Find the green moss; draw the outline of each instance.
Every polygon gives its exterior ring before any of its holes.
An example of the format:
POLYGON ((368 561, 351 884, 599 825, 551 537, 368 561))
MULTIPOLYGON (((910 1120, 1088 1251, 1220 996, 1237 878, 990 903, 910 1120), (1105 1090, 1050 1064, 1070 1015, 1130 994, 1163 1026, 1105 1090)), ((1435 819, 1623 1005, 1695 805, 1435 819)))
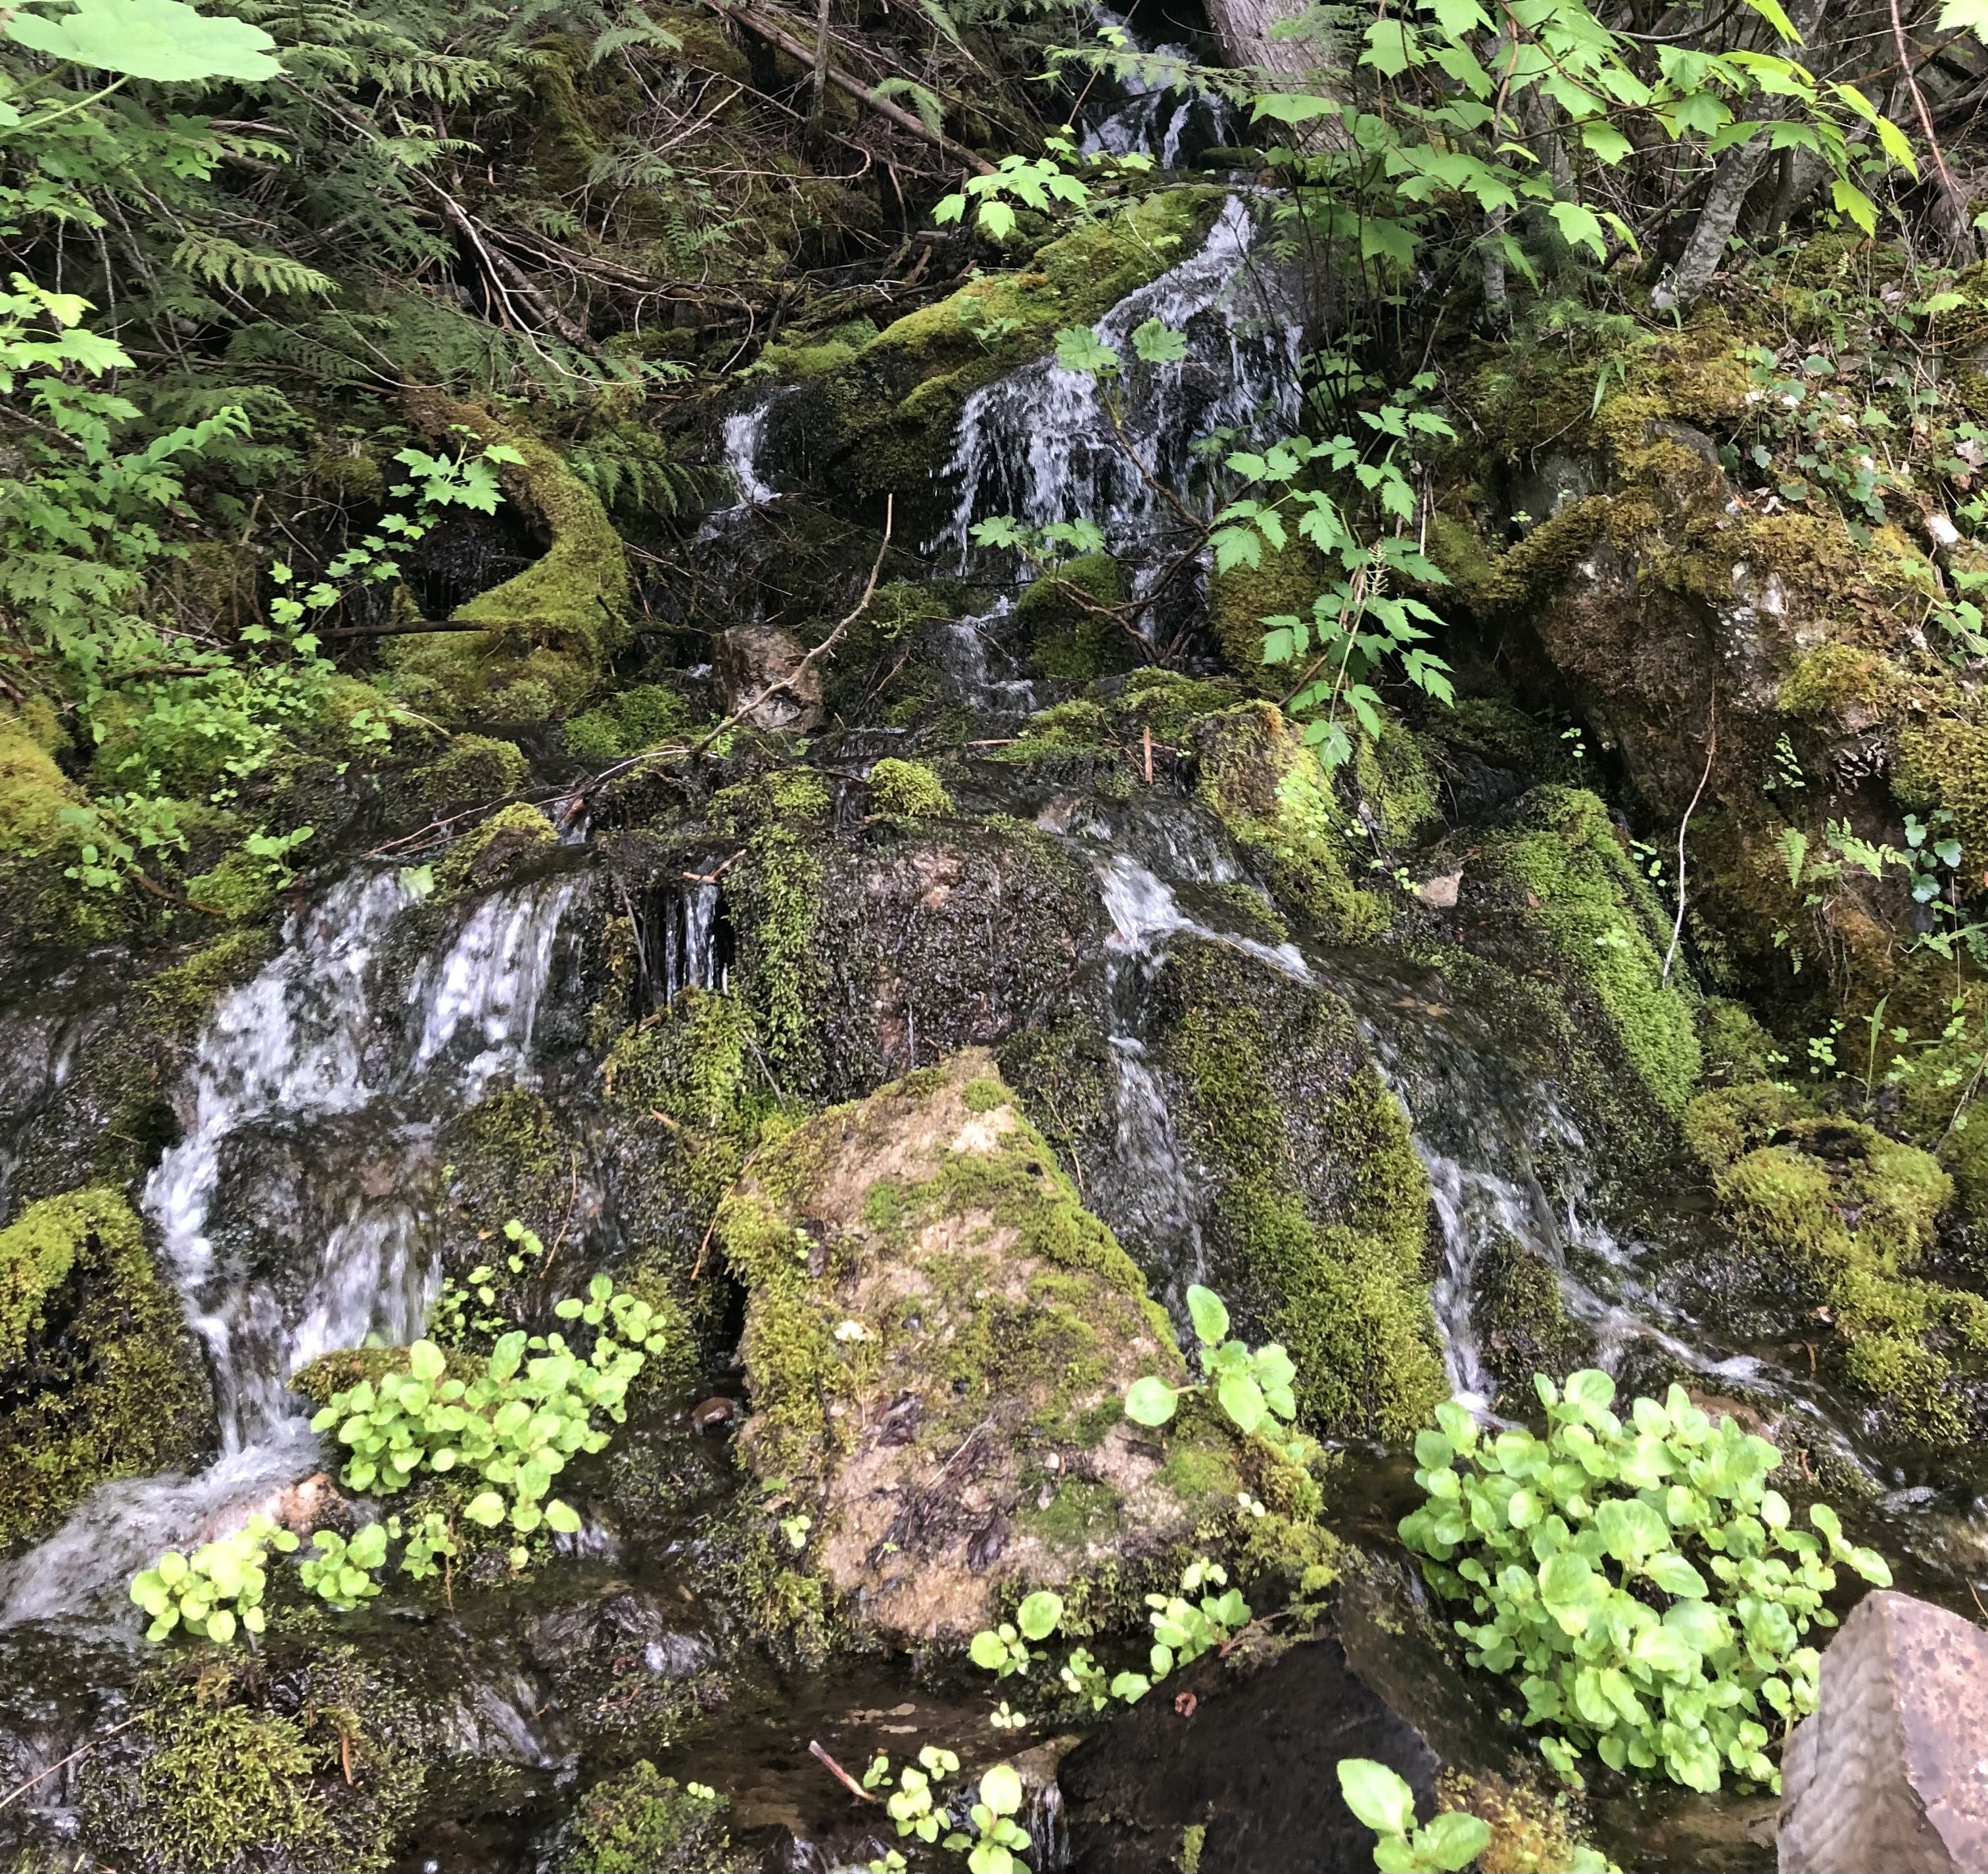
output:
POLYGON ((1263 1337, 1284 1343, 1298 1369, 1296 1390, 1307 1423, 1333 1433, 1406 1437, 1445 1392, 1424 1279, 1428 1187, 1402 1112, 1372 1065, 1361 1059, 1350 1017, 1337 1002, 1315 994, 1303 1018, 1308 1031, 1236 993, 1232 956, 1209 946, 1177 941, 1168 969, 1168 1023, 1158 1043, 1161 1062, 1187 1086, 1182 1132, 1218 1176, 1212 1195, 1219 1242, 1212 1281, 1263 1337), (1308 1197, 1279 1076, 1298 1048, 1339 1062, 1330 1084, 1310 1083, 1293 1095, 1312 1103, 1303 1117, 1326 1163, 1311 1173, 1337 1186, 1331 1204, 1308 1197))
POLYGON ((1692 1005, 1678 976, 1668 986, 1662 981, 1662 954, 1668 935, 1648 885, 1618 839, 1601 801, 1583 790, 1548 785, 1534 789, 1518 805, 1509 834, 1485 848, 1484 869, 1505 886, 1513 913, 1543 940, 1573 988, 1585 992, 1608 1022, 1629 1067, 1659 1109, 1680 1117, 1700 1072, 1702 1058, 1692 1005))
POLYGON ((200 910, 220 916, 232 923, 249 923, 265 917, 279 897, 285 877, 285 868, 241 849, 227 853, 213 868, 185 880, 185 896, 200 910))
POLYGON ((1788 1259, 1821 1297, 1838 1339, 1844 1373, 1909 1437, 1949 1443, 1966 1436, 1968 1420, 1951 1387, 1949 1359, 1929 1338, 1946 1331, 1972 1347, 1988 1337, 1981 1298, 1945 1288, 1912 1272, 1935 1245, 1937 1217, 1952 1197, 1952 1182, 1932 1155, 1861 1125, 1809 1113, 1778 1089, 1740 1087, 1695 1101, 1687 1133, 1716 1170, 1716 1188, 1743 1236, 1765 1255, 1788 1259))
POLYGON ((52 758, 58 734, 53 713, 39 699, 26 711, 0 714, 0 928, 18 926, 25 937, 61 941, 108 936, 129 909, 107 893, 85 893, 63 875, 76 862, 81 835, 63 815, 85 805, 84 794, 67 779, 52 758))
POLYGON ((1117 562, 1107 554, 1096 553, 1077 557, 1043 574, 1025 590, 1016 609, 1016 623, 1028 642, 1030 667, 1038 677, 1080 683, 1128 670, 1141 661, 1137 645, 1107 609, 1124 602, 1124 582, 1117 562))
POLYGON ((606 761, 636 754, 679 738, 691 719, 691 708, 675 691, 661 685, 640 685, 614 694, 593 708, 566 721, 563 733, 566 753, 580 759, 606 761))
POLYGON ((1303 913, 1337 940, 1353 943, 1371 938, 1387 927, 1391 916, 1384 900, 1354 884, 1350 869, 1356 849, 1354 824, 1341 805, 1317 753, 1274 705, 1259 701, 1203 717, 1193 728, 1194 747, 1199 759, 1198 795, 1216 814, 1239 843, 1260 856, 1276 896, 1303 913))
POLYGON ((1781 684, 1777 706, 1784 714, 1808 720, 1846 719, 1861 711, 1865 722, 1896 695, 1902 674, 1874 652, 1851 644, 1831 641, 1807 654, 1781 684))
POLYGON ((646 1760, 594 1786, 583 1799, 573 1824, 573 1845, 561 1866, 567 1874, 742 1874, 752 1859, 732 1851, 729 1825, 729 1800, 700 1785, 681 1786, 646 1760))
POLYGON ((737 376, 744 380, 761 379, 779 383, 804 383, 821 378, 853 362, 864 349, 878 336, 878 327, 867 317, 858 317, 827 328, 776 340, 764 347, 751 367, 737 376))
POLYGON ((1212 571, 1207 583, 1207 609, 1209 627, 1232 672, 1254 692, 1272 694, 1283 687, 1276 680, 1286 673, 1266 667, 1263 657, 1266 619, 1274 616, 1312 617, 1314 601, 1332 583, 1327 570, 1308 544, 1294 541, 1281 551, 1264 551, 1257 564, 1212 571))
POLYGON ((1586 1362, 1587 1342, 1566 1315, 1557 1274, 1546 1258, 1510 1233, 1500 1231, 1485 1253, 1474 1275, 1472 1315, 1483 1350, 1503 1387, 1516 1400, 1532 1398, 1531 1375, 1540 1372, 1559 1379, 1586 1362))
POLYGON ((1727 998, 1710 997, 1702 1005, 1699 1018, 1702 1079, 1712 1086, 1731 1086, 1767 1079, 1785 1062, 1785 1056, 1745 1005, 1727 998))
POLYGON ((55 1524, 91 1486, 110 1478, 149 1474, 188 1463, 206 1438, 211 1413, 200 1362, 189 1345, 177 1300, 155 1275, 136 1214, 116 1190, 99 1185, 32 1204, 0 1236, 0 1543, 41 1532, 55 1524))
POLYGON ((876 761, 867 778, 872 812, 890 817, 910 819, 948 815, 954 810, 952 799, 935 773, 925 765, 892 757, 876 761))
POLYGON ((205 1019, 217 1000, 227 990, 248 979, 267 959, 272 946, 272 934, 265 928, 240 928, 228 930, 194 950, 192 954, 145 980, 143 994, 146 1024, 159 1035, 188 1035, 205 1019))
POLYGON ((422 772, 418 785, 421 799, 429 805, 501 799, 519 792, 529 776, 530 763, 516 743, 472 733, 452 737, 445 752, 422 772))
POLYGON ((330 1648, 282 1671, 283 1707, 266 1682, 259 1692, 224 1668, 211 1669, 191 1684, 168 1681, 115 1748, 98 1751, 82 1773, 84 1839, 118 1867, 139 1874, 375 1874, 388 1866, 425 1783, 425 1727, 407 1694, 366 1669, 349 1648, 330 1648))
POLYGON ((489 444, 506 444, 522 459, 501 470, 505 493, 549 539, 546 552, 522 572, 458 606, 451 622, 480 627, 479 630, 395 638, 386 653, 388 692, 414 706, 477 720, 527 721, 577 707, 605 675, 609 659, 631 640, 631 587, 622 542, 597 495, 548 444, 523 431, 508 427, 482 407, 424 393, 414 401, 418 417, 438 434, 462 424, 489 444))
POLYGON ((436 890, 445 893, 489 885, 522 858, 557 844, 558 834, 541 809, 524 803, 514 802, 479 822, 473 829, 455 842, 434 869, 436 890))

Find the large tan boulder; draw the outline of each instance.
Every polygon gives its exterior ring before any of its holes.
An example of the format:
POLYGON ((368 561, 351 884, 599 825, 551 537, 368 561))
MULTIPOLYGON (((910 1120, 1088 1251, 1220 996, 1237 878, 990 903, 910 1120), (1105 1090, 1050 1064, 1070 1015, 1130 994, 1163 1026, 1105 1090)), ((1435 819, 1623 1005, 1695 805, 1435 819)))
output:
POLYGON ((1784 1754, 1779 1843, 1780 1874, 1968 1874, 1988 1868, 1988 1634, 1959 1616, 1899 1592, 1873 1592, 1851 1613, 1822 1660, 1820 1707, 1790 1733, 1784 1754))

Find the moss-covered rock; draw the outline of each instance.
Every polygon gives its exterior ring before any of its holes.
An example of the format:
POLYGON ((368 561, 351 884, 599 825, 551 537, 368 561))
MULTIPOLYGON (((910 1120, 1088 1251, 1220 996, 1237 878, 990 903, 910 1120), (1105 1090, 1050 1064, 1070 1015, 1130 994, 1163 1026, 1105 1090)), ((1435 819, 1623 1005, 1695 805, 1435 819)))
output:
POLYGON ((1239 844, 1259 859, 1275 895, 1337 940, 1354 942, 1372 938, 1387 927, 1391 915, 1385 900, 1353 882, 1360 842, 1358 824, 1344 808, 1317 752, 1273 704, 1256 701, 1203 718, 1192 726, 1192 745, 1199 764, 1198 795, 1218 815, 1239 844))
POLYGON ((435 888, 443 893, 485 888, 499 880, 519 863, 557 844, 558 832, 542 809, 526 803, 514 802, 489 815, 452 844, 434 870, 435 888))
POLYGON ((679 738, 691 721, 691 707, 676 691, 664 685, 644 684, 615 694, 588 711, 566 721, 563 733, 566 753, 585 761, 610 760, 641 752, 679 738))
POLYGON ((1664 981, 1663 961, 1669 937, 1653 895, 1616 834, 1603 802, 1586 791, 1547 785, 1531 790, 1469 869, 1469 877, 1486 883, 1496 915, 1515 920, 1529 941, 1543 947, 1555 969, 1612 1034, 1625 1062, 1658 1110, 1679 1119, 1699 1075, 1702 1056, 1691 998, 1681 972, 1664 981))
POLYGON ((1016 608, 1016 626, 1027 643, 1030 667, 1040 677, 1080 683, 1129 670, 1141 661, 1139 647, 1110 610, 1124 603, 1124 583, 1117 562, 1107 554, 1081 555, 1045 572, 1025 590, 1016 608))
POLYGON ((1330 994, 1291 982, 1228 947, 1176 938, 1158 983, 1162 1014, 1150 1042, 1169 1090, 1177 1133, 1203 1173, 1209 1200, 1207 1281, 1225 1296, 1249 1339, 1282 1342, 1298 1366, 1296 1389, 1304 1420, 1317 1430, 1344 1435, 1410 1436, 1446 1391, 1425 1285, 1428 1187, 1400 1106, 1367 1055, 1346 1007, 1330 994))
POLYGON ((472 733, 453 736, 445 751, 420 773, 418 783, 420 798, 428 805, 501 800, 519 792, 530 772, 529 760, 515 742, 472 733))
POLYGON ((681 1785, 644 1759, 628 1770, 594 1785, 583 1799, 573 1826, 573 1844, 559 1864, 563 1874, 742 1874, 756 1862, 743 1852, 732 1851, 729 1828, 729 1800, 700 1785, 681 1785))
POLYGON ((506 425, 481 407, 423 392, 410 400, 416 419, 437 434, 461 424, 490 444, 505 444, 521 458, 500 470, 505 493, 549 539, 546 554, 521 572, 458 606, 451 622, 478 627, 470 632, 397 637, 385 653, 389 694, 414 707, 465 720, 529 722, 576 707, 602 679, 610 657, 629 642, 631 586, 621 540, 596 495, 547 442, 506 425))
POLYGON ((200 1358, 191 1346, 175 1298, 155 1275, 137 1217, 116 1190, 98 1185, 32 1204, 0 1236, 0 1543, 46 1532, 91 1486, 110 1478, 147 1474, 189 1464, 211 1437, 211 1405, 200 1358))
POLYGON ((1042 1585, 1063 1586, 1168 1549, 1233 1506, 1245 1454, 1226 1432, 1188 1420, 1162 1447, 1124 1419, 1119 1400, 1141 1373, 1187 1377, 1165 1315, 1145 1298, 1144 1278, 1107 1228, 1088 1212, 983 1050, 972 1049, 820 1117, 761 1156, 719 1213, 718 1235, 749 1295, 742 1350, 752 1410, 739 1445, 755 1476, 783 1480, 768 1515, 779 1518, 800 1565, 819 1575, 864 1628, 901 1639, 963 1640, 990 1621, 1002 1595, 1042 1585))
POLYGON ((214 1666, 192 1680, 154 1678, 152 1697, 130 1729, 90 1757, 81 1776, 83 1839, 110 1864, 137 1874, 374 1874, 387 1867, 422 1793, 431 1741, 416 1701, 404 1690, 363 1665, 351 1649, 333 1646, 302 1657, 279 1655, 252 1680, 214 1666))

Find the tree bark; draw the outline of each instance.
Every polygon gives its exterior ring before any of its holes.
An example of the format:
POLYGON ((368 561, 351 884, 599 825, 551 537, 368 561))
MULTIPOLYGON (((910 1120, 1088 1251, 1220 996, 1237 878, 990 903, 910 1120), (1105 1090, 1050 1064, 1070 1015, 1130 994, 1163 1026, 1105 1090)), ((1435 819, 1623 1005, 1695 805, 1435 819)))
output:
MULTIPOLYGON (((1769 153, 1767 135, 1764 132, 1726 152, 1718 162, 1705 201, 1684 251, 1671 275, 1660 281, 1650 295, 1652 309, 1666 313, 1689 306, 1703 293, 1717 270, 1738 223, 1741 211, 1769 153)), ((1823 15, 1826 0, 1800 0, 1790 17, 1804 43, 1812 40, 1823 15)), ((1761 119, 1770 121, 1785 115, 1785 101, 1769 97, 1760 101, 1761 119)), ((1800 49, 1783 46, 1783 51, 1792 54, 1800 49)))
POLYGON ((1307 0, 1208 0, 1207 12, 1226 62, 1235 67, 1256 69, 1276 79, 1308 79, 1320 65, 1329 62, 1320 46, 1311 40, 1271 38, 1271 28, 1280 22, 1300 18, 1312 10, 1307 0))

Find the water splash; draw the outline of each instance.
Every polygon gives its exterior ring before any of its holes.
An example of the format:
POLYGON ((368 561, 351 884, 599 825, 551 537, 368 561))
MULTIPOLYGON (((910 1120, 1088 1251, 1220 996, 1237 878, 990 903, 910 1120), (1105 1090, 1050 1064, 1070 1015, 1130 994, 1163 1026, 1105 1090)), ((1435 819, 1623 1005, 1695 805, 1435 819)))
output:
POLYGON ((969 707, 990 714, 1025 716, 1037 707, 1034 686, 1028 679, 1016 674, 996 675, 996 660, 1010 671, 1014 663, 1000 643, 1000 627, 1013 611, 1012 601, 1004 596, 989 612, 948 622, 935 627, 930 642, 952 694, 969 707))
POLYGON ((1039 526, 1085 517, 1104 527, 1115 548, 1162 533, 1172 512, 1167 493, 1212 511, 1212 490, 1195 473, 1195 441, 1216 429, 1289 434, 1298 424, 1300 326, 1281 269, 1254 256, 1258 233, 1247 201, 1231 195, 1197 253, 1121 300, 1092 328, 1101 342, 1131 359, 1132 332, 1151 319, 1185 335, 1188 354, 1178 365, 1132 371, 1124 384, 1119 421, 1130 448, 1151 475, 1149 481, 1121 447, 1094 379, 1041 359, 973 393, 962 409, 955 451, 943 474, 956 491, 952 518, 928 550, 952 552, 965 570, 972 522, 989 514, 1010 514, 1039 526))
POLYGON ((1130 47, 1147 56, 1144 69, 1127 69, 1117 74, 1115 84, 1124 99, 1117 109, 1086 126, 1080 146, 1086 157, 1143 155, 1165 171, 1178 167, 1183 148, 1192 134, 1202 147, 1223 144, 1229 136, 1230 114, 1222 100, 1193 90, 1185 81, 1192 57, 1186 46, 1171 42, 1147 46, 1121 15, 1100 9, 1092 16, 1097 26, 1118 28, 1130 47))
POLYGON ((1172 887, 1126 853, 1117 850, 1097 860, 1101 901, 1114 929, 1106 941, 1107 948, 1130 956, 1150 956, 1162 939, 1180 934, 1239 951, 1297 981, 1310 982, 1312 974, 1302 953, 1290 942, 1275 945, 1213 928, 1192 917, 1182 905, 1172 887))
POLYGON ((1145 1262, 1168 1271, 1168 1305, 1178 1315, 1185 1312, 1186 1287, 1207 1281, 1208 1268, 1199 1200, 1176 1140, 1167 1102, 1147 1062, 1144 1045, 1131 1035, 1117 1035, 1110 1041, 1117 1075, 1116 1129, 1111 1172, 1117 1193, 1113 1221, 1117 1232, 1143 1251, 1145 1262))
POLYGON ((722 436, 725 470, 736 495, 734 504, 708 515, 697 536, 701 543, 714 540, 738 522, 777 499, 779 492, 761 478, 759 464, 773 412, 792 390, 789 386, 768 393, 746 408, 729 414, 723 422, 722 436))

